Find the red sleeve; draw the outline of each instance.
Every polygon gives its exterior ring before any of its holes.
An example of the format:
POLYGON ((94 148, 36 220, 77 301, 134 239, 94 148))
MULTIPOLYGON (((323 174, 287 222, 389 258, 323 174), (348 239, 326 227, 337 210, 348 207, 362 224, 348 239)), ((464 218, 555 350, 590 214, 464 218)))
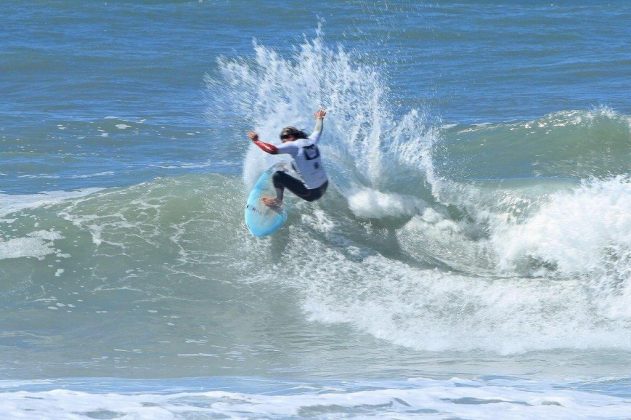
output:
POLYGON ((260 149, 267 153, 272 154, 276 154, 278 153, 278 149, 275 145, 263 142, 259 140, 256 140, 252 142, 257 145, 260 149))

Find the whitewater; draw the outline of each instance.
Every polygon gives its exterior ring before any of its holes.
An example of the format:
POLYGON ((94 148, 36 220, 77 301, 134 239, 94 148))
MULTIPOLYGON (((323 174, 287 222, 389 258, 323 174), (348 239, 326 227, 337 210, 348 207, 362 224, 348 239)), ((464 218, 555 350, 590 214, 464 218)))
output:
POLYGON ((542 16, 572 30, 590 15, 597 26, 621 32, 628 7, 611 8, 608 23, 588 6, 538 6, 496 14, 485 5, 361 5, 356 9, 334 1, 323 15, 304 17, 302 30, 260 30, 257 15, 240 16, 243 5, 157 3, 136 5, 47 5, 35 13, 13 4, 15 21, 7 21, 10 91, 0 132, 0 411, 10 418, 374 418, 627 418, 631 409, 631 378, 626 370, 631 360, 631 175, 631 107, 618 88, 629 64, 618 37, 604 32, 611 70, 601 86, 589 71, 573 71, 560 44, 582 45, 581 70, 603 60, 590 43, 554 33, 524 49, 525 59, 511 52, 524 32, 537 39, 542 16), (245 131, 256 130, 264 140, 276 142, 282 126, 311 129, 313 112, 323 106, 328 112, 320 147, 332 183, 324 198, 311 204, 289 196, 289 217, 284 229, 266 240, 250 236, 242 220, 248 190, 261 172, 284 157, 267 155, 246 141, 245 131), (453 16, 461 16, 477 51, 503 52, 499 64, 453 57, 454 50, 466 53, 453 16), (549 79, 537 72, 536 94, 517 104, 506 98, 530 84, 505 75, 528 71, 532 60, 548 70, 549 79), (35 27, 52 12, 61 22, 57 47, 35 27), (474 9, 506 32, 507 44, 498 45, 474 17, 474 9), (569 73, 565 100, 544 93, 560 82, 552 57, 569 73), (76 77, 48 83, 50 91, 30 88, 65 72, 58 56, 80 64, 65 71, 76 77), (466 77, 491 91, 488 96, 463 88, 466 77), (135 33, 130 28, 148 16, 160 23, 135 33), (26 48, 13 36, 27 27, 33 42, 26 48), (404 29, 406 16, 417 23, 419 34, 404 29), (244 19, 241 32, 224 21, 244 19), (212 47, 205 47, 199 34, 213 36, 212 47), (115 14, 102 24, 99 17, 106 8, 115 14), (433 94, 422 79, 434 77, 433 94), (125 41, 106 48, 102 39, 125 41), (426 58, 416 73, 409 66, 426 58), (502 75, 488 73, 505 64, 502 75))

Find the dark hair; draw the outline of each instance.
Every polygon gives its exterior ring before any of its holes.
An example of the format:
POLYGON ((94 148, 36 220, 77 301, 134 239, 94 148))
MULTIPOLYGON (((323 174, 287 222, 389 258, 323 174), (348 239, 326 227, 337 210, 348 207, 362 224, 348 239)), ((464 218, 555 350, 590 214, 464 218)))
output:
POLYGON ((280 138, 281 140, 287 137, 288 136, 293 136, 297 138, 298 139, 304 139, 308 138, 308 136, 304 131, 300 130, 295 127, 291 126, 290 126, 283 128, 280 134, 280 138))

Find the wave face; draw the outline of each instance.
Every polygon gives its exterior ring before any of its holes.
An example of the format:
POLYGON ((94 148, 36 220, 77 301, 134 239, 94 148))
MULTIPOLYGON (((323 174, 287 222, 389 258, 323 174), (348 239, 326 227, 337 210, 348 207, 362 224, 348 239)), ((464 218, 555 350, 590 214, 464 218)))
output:
POLYGON ((602 178, 628 174, 628 162, 631 155, 631 117, 620 114, 607 107, 599 107, 588 111, 574 110, 556 112, 537 119, 523 122, 495 123, 472 125, 453 125, 443 128, 445 155, 440 157, 449 161, 452 166, 456 166, 461 175, 476 178, 508 178, 555 177, 581 179, 593 177, 602 178))

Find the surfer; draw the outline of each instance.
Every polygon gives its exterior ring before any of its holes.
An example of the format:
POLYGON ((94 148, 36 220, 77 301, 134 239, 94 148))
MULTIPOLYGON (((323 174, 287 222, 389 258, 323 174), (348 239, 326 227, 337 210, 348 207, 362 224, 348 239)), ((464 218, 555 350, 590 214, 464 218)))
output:
POLYGON ((256 132, 249 132, 248 136, 250 140, 266 153, 273 154, 290 154, 293 159, 292 167, 301 176, 302 180, 297 179, 282 171, 276 171, 272 178, 276 193, 276 197, 265 197, 261 199, 268 207, 278 207, 282 205, 285 187, 299 197, 309 202, 317 200, 323 196, 328 186, 328 178, 323 166, 320 153, 317 144, 321 136, 323 125, 323 120, 326 114, 325 109, 320 109, 315 113, 316 123, 314 130, 309 136, 303 131, 291 126, 283 128, 280 134, 282 144, 278 146, 261 141, 256 132))

